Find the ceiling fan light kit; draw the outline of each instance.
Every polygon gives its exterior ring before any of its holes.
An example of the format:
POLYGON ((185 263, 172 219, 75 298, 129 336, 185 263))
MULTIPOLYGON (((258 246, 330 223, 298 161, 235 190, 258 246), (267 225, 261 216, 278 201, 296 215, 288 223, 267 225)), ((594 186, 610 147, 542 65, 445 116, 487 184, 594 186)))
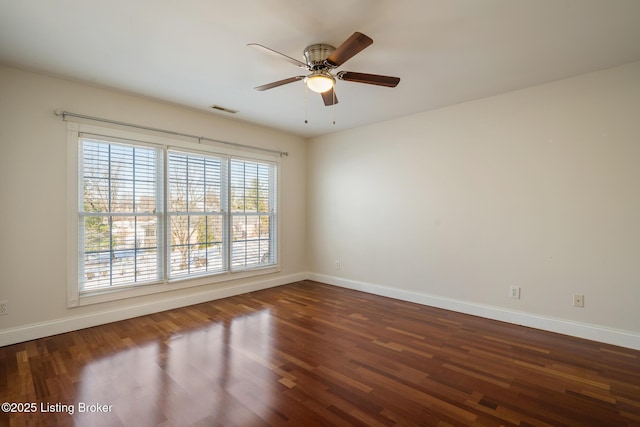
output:
POLYGON ((336 105, 338 101, 335 92, 336 77, 341 80, 387 87, 396 87, 401 78, 396 77, 345 71, 341 71, 334 75, 330 72, 338 67, 373 43, 371 38, 359 32, 356 32, 337 48, 327 44, 313 44, 303 50, 306 63, 300 61, 262 45, 254 43, 248 45, 259 49, 270 54, 275 54, 293 64, 311 72, 306 76, 296 76, 259 86, 254 89, 261 91, 270 89, 303 79, 309 89, 321 95, 326 106, 336 105))
POLYGON ((305 78, 305 82, 308 88, 313 91, 317 93, 323 93, 329 90, 334 87, 335 83, 335 79, 329 72, 323 71, 314 71, 313 73, 305 78))

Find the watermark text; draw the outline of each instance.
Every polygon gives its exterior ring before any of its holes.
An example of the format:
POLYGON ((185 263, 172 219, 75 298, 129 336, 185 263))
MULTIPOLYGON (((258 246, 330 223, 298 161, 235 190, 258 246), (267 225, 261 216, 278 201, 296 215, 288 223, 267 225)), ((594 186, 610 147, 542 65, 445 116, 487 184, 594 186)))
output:
POLYGON ((66 413, 70 415, 77 413, 109 413, 113 411, 113 405, 105 404, 98 402, 79 402, 72 404, 57 402, 53 403, 49 402, 4 402, 1 406, 2 412, 9 413, 66 413))

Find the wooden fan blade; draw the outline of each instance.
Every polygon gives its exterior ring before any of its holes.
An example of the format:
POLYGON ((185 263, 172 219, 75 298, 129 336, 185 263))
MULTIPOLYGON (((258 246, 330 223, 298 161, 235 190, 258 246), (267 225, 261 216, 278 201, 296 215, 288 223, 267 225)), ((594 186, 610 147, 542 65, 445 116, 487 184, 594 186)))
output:
POLYGON ((342 80, 347 81, 369 84, 388 87, 396 87, 400 81, 399 77, 386 76, 380 75, 353 72, 345 71, 337 73, 337 77, 342 80))
POLYGON ((373 43, 373 40, 369 37, 359 32, 356 32, 339 46, 326 60, 329 64, 335 67, 338 67, 373 43))
POLYGON ((309 69, 308 65, 289 56, 269 48, 259 44, 255 43, 251 43, 246 45, 273 56, 275 56, 279 58, 284 59, 293 64, 301 68, 309 69))
POLYGON ((262 91, 270 89, 287 84, 300 80, 304 80, 305 76, 296 76, 289 78, 285 79, 262 85, 254 88, 255 90, 262 91))
POLYGON ((321 93, 325 106, 329 106, 339 103, 335 94, 335 88, 331 88, 331 89, 326 91, 326 92, 321 93))

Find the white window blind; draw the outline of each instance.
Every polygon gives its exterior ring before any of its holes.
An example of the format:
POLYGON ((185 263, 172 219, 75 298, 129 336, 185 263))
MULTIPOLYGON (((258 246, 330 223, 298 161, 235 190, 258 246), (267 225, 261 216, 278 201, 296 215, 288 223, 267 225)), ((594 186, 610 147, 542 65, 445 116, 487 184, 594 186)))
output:
POLYGON ((212 156, 169 151, 168 160, 168 181, 169 189, 168 204, 170 247, 169 278, 210 273, 218 273, 227 270, 226 232, 227 214, 227 186, 226 159, 212 156))
POLYGON ((78 243, 78 287, 71 294, 70 300, 83 296, 95 299, 95 295, 105 295, 104 291, 135 287, 139 285, 158 284, 166 285, 207 276, 243 273, 237 277, 258 274, 249 270, 278 271, 277 228, 277 163, 266 160, 238 158, 206 152, 191 144, 177 144, 175 149, 165 145, 88 133, 78 133, 78 212, 77 217, 78 243))
POLYGON ((273 264, 275 259, 276 249, 276 188, 275 184, 276 174, 276 166, 272 164, 238 159, 232 159, 230 165, 230 191, 232 227, 231 263, 232 269, 239 270, 273 264))
POLYGON ((81 138, 81 164, 80 189, 82 196, 79 208, 79 282, 81 291, 94 290, 122 285, 153 282, 162 278, 161 242, 159 238, 162 212, 162 177, 161 173, 162 151, 154 148, 128 145, 88 138, 81 138))

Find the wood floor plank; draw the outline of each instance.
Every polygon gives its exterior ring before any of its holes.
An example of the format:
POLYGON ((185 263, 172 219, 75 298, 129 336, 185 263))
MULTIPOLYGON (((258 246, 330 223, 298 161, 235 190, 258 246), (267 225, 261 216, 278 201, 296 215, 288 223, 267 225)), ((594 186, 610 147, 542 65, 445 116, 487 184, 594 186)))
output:
POLYGON ((0 403, 35 403, 38 409, 33 413, 0 412, 0 426, 241 426, 583 426, 640 426, 640 352, 391 299, 309 281, 301 282, 0 348, 0 403))

